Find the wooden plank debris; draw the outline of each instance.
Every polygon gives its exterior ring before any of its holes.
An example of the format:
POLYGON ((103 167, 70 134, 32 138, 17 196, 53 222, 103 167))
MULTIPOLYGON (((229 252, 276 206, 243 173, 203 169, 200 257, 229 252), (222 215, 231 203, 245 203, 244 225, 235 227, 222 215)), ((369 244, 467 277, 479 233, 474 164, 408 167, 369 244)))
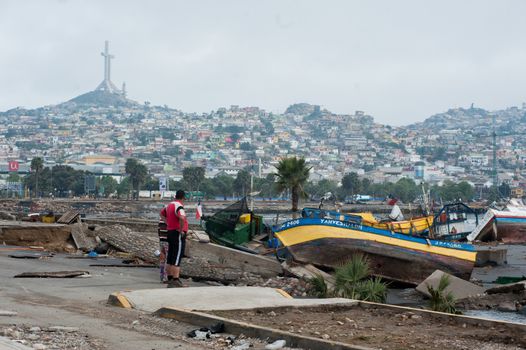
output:
POLYGON ((47 258, 51 258, 55 255, 52 253, 16 253, 12 254, 10 254, 7 256, 11 258, 24 259, 38 259, 47 258))
POLYGON ((76 221, 80 214, 77 210, 69 210, 60 217, 58 221, 57 219, 57 223, 67 224, 71 224, 76 221))
POLYGON ((54 271, 52 272, 25 272, 14 276, 14 278, 70 278, 82 276, 88 276, 91 274, 87 271, 54 271))

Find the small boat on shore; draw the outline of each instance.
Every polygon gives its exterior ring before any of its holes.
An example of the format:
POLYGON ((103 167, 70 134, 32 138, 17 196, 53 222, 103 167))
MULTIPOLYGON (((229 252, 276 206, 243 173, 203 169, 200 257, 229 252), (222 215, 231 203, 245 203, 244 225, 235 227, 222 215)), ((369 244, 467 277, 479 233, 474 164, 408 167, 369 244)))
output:
POLYGON ((274 229, 274 234, 288 251, 295 261, 332 269, 342 265, 355 253, 364 254, 369 260, 374 275, 391 280, 417 285, 438 269, 466 280, 470 278, 476 258, 476 252, 472 244, 466 244, 427 239, 394 232, 365 225, 361 221, 361 217, 347 214, 342 219, 326 218, 314 218, 306 217, 287 221, 274 229))
POLYGON ((435 216, 433 220, 433 224, 430 229, 428 237, 433 239, 449 241, 466 241, 469 234, 476 228, 479 223, 479 216, 476 210, 461 202, 457 202, 455 203, 447 204, 442 207, 435 216))
POLYGON ((493 241, 499 241, 510 244, 522 244, 526 243, 526 210, 503 210, 489 209, 479 224, 468 237, 468 241, 480 241, 484 242, 493 241))
POLYGON ((408 220, 398 221, 378 221, 371 212, 343 214, 336 211, 327 210, 315 208, 304 208, 302 211, 302 217, 313 218, 329 218, 346 221, 351 221, 355 222, 361 218, 361 224, 372 227, 390 231, 392 232, 418 236, 428 234, 430 227, 432 227, 434 218, 433 216, 423 216, 408 220))
POLYGON ((203 217, 205 227, 205 231, 213 242, 221 245, 251 253, 258 254, 263 250, 263 244, 256 240, 269 237, 265 232, 265 227, 262 216, 256 214, 249 210, 246 197, 220 211, 211 216, 203 217))

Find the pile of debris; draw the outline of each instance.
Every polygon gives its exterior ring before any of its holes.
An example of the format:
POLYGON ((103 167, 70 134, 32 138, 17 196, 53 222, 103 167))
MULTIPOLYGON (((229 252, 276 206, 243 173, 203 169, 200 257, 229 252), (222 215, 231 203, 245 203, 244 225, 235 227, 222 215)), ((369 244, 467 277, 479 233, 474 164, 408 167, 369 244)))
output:
POLYGON ((11 221, 16 220, 16 217, 8 212, 6 211, 0 211, 0 220, 6 220, 11 221))
POLYGON ((518 312, 526 315, 526 281, 522 281, 520 282, 507 284, 487 289, 483 295, 472 296, 459 300, 458 304, 461 308, 471 310, 495 310, 505 312, 518 312))
MULTIPOLYGON (((308 280, 311 276, 299 276, 295 273, 288 276, 268 275, 247 271, 242 267, 231 264, 214 262, 210 257, 201 253, 199 248, 204 245, 196 244, 188 248, 183 264, 182 273, 182 278, 191 278, 195 281, 202 281, 214 285, 258 286, 279 288, 295 297, 306 297, 309 286, 308 280)), ((140 262, 158 264, 158 257, 154 254, 158 247, 158 238, 155 232, 136 232, 122 225, 100 226, 90 226, 84 223, 71 224, 72 235, 78 248, 86 252, 95 250, 99 253, 107 253, 96 248, 106 242, 112 251, 125 252, 132 258, 139 259, 140 262)))
POLYGON ((48 327, 43 327, 27 325, 16 325, 0 327, 0 335, 10 339, 17 343, 21 344, 34 349, 86 349, 101 350, 106 349, 103 340, 95 339, 81 332, 75 327, 56 326, 48 327))

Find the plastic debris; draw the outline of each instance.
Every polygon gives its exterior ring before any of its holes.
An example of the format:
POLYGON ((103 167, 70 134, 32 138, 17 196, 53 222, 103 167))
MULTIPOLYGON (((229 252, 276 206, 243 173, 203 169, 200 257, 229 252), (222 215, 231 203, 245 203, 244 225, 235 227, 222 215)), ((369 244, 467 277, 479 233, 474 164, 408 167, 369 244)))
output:
POLYGON ((232 347, 231 350, 246 350, 250 348, 251 344, 249 342, 245 342, 245 343, 240 344, 232 347))
POLYGON ((222 333, 224 332, 224 324, 223 322, 219 322, 209 327, 203 327, 199 329, 193 330, 188 333, 187 334, 188 337, 197 339, 202 340, 211 338, 211 334, 222 333))
POLYGON ((210 331, 206 331, 194 330, 187 334, 188 337, 193 338, 197 340, 201 340, 210 339, 211 333, 210 331))
POLYGON ((283 348, 286 344, 286 341, 284 340, 276 340, 276 341, 272 343, 265 346, 265 349, 270 350, 274 350, 283 348))

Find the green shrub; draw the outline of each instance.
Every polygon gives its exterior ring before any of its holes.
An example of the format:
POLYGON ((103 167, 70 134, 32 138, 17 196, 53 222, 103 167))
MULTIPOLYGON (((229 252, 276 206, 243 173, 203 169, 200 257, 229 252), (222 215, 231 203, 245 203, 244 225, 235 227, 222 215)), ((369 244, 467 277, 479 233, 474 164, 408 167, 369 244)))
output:
POLYGON ((322 276, 317 276, 310 280, 311 288, 310 295, 321 297, 334 296, 339 297, 377 302, 385 302, 387 295, 387 285, 378 278, 369 278, 371 273, 368 260, 363 254, 354 254, 348 262, 335 270, 335 284, 333 289, 329 290, 325 281, 322 276))
POLYGON ((320 275, 317 275, 313 278, 309 280, 310 284, 309 295, 319 298, 325 298, 329 296, 329 290, 324 278, 320 275))
POLYGON ((377 277, 373 278, 364 280, 358 283, 359 297, 360 300, 382 303, 386 302, 387 294, 387 285, 381 281, 381 279, 377 277))
POLYGON ((429 285, 428 284, 427 289, 431 296, 430 299, 430 308, 435 311, 455 314, 458 313, 455 306, 456 302, 455 298, 451 292, 445 292, 445 290, 450 284, 449 276, 443 274, 436 289, 429 285))

